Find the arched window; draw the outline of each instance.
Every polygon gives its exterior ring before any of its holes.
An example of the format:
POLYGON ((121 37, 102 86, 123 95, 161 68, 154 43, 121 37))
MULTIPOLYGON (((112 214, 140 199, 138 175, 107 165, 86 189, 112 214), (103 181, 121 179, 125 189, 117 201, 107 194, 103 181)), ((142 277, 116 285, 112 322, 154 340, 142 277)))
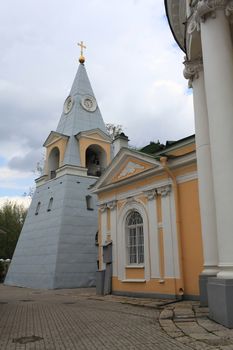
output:
POLYGON ((131 264, 143 264, 144 262, 144 241, 143 224, 143 220, 140 214, 136 211, 133 211, 127 216, 126 221, 126 231, 127 243, 128 263, 131 264))
POLYGON ((51 211, 53 202, 53 197, 51 197, 49 201, 49 202, 48 206, 47 211, 51 211))
POLYGON ((90 145, 86 150, 86 161, 87 175, 96 176, 100 177, 103 171, 106 167, 106 154, 104 150, 98 145, 90 145))
POLYGON ((48 171, 49 179, 52 179, 56 177, 56 171, 59 167, 60 156, 60 152, 58 148, 59 147, 54 147, 51 151, 49 155, 48 162, 48 171))

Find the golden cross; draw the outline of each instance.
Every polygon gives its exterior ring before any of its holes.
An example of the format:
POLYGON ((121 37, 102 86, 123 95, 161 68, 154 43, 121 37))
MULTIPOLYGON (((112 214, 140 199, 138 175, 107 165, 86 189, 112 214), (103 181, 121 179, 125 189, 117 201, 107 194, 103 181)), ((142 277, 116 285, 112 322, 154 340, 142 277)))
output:
POLYGON ((83 49, 86 49, 86 47, 83 43, 83 41, 80 41, 82 42, 77 44, 81 47, 81 56, 83 56, 83 49))

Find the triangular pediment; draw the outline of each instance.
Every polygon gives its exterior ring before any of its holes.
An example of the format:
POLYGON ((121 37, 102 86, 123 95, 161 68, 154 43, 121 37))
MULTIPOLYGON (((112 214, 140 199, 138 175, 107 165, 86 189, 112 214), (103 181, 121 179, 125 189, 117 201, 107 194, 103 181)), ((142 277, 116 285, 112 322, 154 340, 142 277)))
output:
POLYGON ((120 169, 112 179, 113 182, 115 182, 135 175, 153 167, 154 167, 154 165, 145 161, 143 161, 131 156, 132 157, 127 157, 120 168, 120 169))
POLYGON ((43 145, 45 147, 61 138, 66 139, 66 141, 69 137, 69 136, 53 131, 51 131, 49 135, 45 141, 43 145))
POLYGON ((159 162, 151 156, 144 154, 144 153, 128 149, 129 148, 122 148, 110 164, 103 175, 102 175, 93 188, 93 192, 97 192, 106 187, 118 185, 122 184, 132 179, 132 181, 140 176, 146 175, 148 171, 153 170, 159 169, 163 170, 159 162))
POLYGON ((89 138, 95 140, 105 141, 111 143, 112 141, 109 135, 108 135, 100 129, 98 128, 94 129, 88 130, 87 131, 83 131, 74 136, 79 140, 81 138, 89 138))

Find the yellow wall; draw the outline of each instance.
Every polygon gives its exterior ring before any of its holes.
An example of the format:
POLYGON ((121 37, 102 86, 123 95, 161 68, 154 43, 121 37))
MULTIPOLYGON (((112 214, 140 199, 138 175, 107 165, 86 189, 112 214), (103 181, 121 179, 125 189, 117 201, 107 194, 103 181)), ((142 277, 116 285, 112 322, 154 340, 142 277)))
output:
POLYGON ((85 138, 85 136, 79 139, 80 155, 80 162, 82 167, 86 167, 86 163, 85 165, 86 159, 86 151, 89 146, 93 145, 97 145, 99 146, 105 151, 106 155, 106 161, 107 165, 110 163, 111 159, 111 144, 103 140, 93 138, 93 139, 89 137, 87 138, 85 138))
POLYGON ((169 152, 167 152, 167 155, 179 156, 187 154, 191 152, 194 152, 195 150, 195 145, 193 142, 192 144, 177 148, 177 149, 172 150, 169 152))
MULTIPOLYGON (((184 289, 184 295, 199 296, 199 290, 198 281, 203 265, 203 256, 199 205, 198 194, 198 184, 196 179, 178 184, 178 203, 180 215, 180 224, 181 260, 183 275, 183 279, 167 278, 164 275, 165 267, 164 244, 164 233, 162 227, 158 229, 159 258, 161 279, 154 279, 144 282, 134 282, 120 281, 117 276, 113 276, 113 291, 150 293, 161 294, 179 295, 180 289, 184 289)), ((138 190, 138 196, 134 196, 146 205, 147 198, 139 193, 148 185, 156 184, 162 180, 168 179, 168 175, 164 172, 157 175, 148 176, 140 180, 133 181, 129 184, 120 186, 110 190, 99 193, 99 200, 108 202, 108 198, 117 197, 121 194, 134 190, 138 190)), ((129 268, 125 267, 125 279, 144 279, 144 269, 136 268, 129 268)), ((195 162, 185 166, 181 166, 175 169, 173 173, 176 177, 197 171, 196 163, 195 162)), ((162 216, 161 195, 156 197, 157 205, 157 213, 158 223, 162 223, 162 216)), ((193 143, 176 151, 176 155, 192 152, 195 148, 193 143)), ((119 211, 126 201, 120 199, 116 204, 119 211)), ((132 158, 132 161, 137 161, 132 158)))
POLYGON ((144 268, 130 268, 132 267, 128 268, 126 267, 125 271, 126 275, 126 279, 144 279, 144 268))
POLYGON ((179 289, 182 285, 180 279, 175 279, 171 278, 167 279, 164 280, 164 283, 160 283, 160 279, 152 279, 149 281, 143 283, 143 282, 137 283, 139 282, 121 282, 117 277, 113 277, 112 280, 112 287, 113 291, 129 292, 146 293, 162 294, 173 295, 178 294, 179 289))
POLYGON ((199 295, 199 285, 198 287, 199 274, 201 273, 203 264, 203 260, 202 239, 201 234, 200 213, 198 197, 198 185, 197 180, 194 180, 180 184, 179 185, 179 200, 180 208, 181 230, 182 257, 183 262, 184 284, 184 290, 185 294, 192 295, 199 295))
POLYGON ((111 198, 121 193, 125 193, 131 190, 142 187, 142 189, 145 185, 149 185, 157 182, 158 181, 163 180, 168 178, 167 174, 163 173, 165 174, 154 176, 150 176, 141 180, 135 181, 130 184, 124 185, 108 191, 107 190, 102 192, 98 194, 98 199, 101 200, 106 200, 109 198, 111 198))
POLYGON ((62 166, 63 164, 64 157, 67 144, 68 140, 63 138, 59 137, 49 144, 46 148, 46 153, 45 170, 46 175, 48 172, 48 162, 49 156, 51 151, 56 147, 59 149, 60 155, 59 162, 59 166, 62 166))

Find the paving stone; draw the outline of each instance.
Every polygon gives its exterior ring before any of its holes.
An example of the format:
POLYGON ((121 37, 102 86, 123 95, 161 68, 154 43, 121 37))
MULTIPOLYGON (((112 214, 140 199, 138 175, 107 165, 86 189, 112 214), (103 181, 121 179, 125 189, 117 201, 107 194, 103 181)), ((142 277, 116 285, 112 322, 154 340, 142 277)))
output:
POLYGON ((211 346, 205 343, 200 341, 195 341, 197 342, 191 342, 190 341, 189 346, 192 348, 196 350, 216 350, 220 348, 213 346, 211 346))
POLYGON ((233 330, 228 329, 224 327, 226 329, 222 330, 217 330, 213 332, 216 335, 220 337, 226 338, 230 338, 233 339, 233 330))
POLYGON ((200 326, 195 322, 178 322, 180 323, 176 323, 176 326, 184 332, 185 334, 190 335, 190 333, 199 334, 204 334, 208 335, 209 333, 204 328, 200 326))
POLYGON ((190 337, 184 335, 175 339, 179 341, 182 343, 186 344, 190 343, 190 337))
POLYGON ((210 332, 217 331, 225 331, 226 329, 225 327, 211 320, 207 319, 201 319, 201 318, 197 320, 198 324, 210 332))
POLYGON ((121 349, 155 350, 189 350, 189 347, 175 339, 183 334, 175 326, 171 320, 163 320, 172 322, 168 327, 169 335, 161 328, 158 321, 159 311, 154 308, 139 307, 135 302, 134 306, 110 300, 95 299, 93 294, 90 290, 84 291, 72 290, 40 291, 4 286, 0 285, 0 300, 4 300, 7 304, 0 304, 0 350, 7 350, 78 350, 110 350, 121 349), (36 341, 28 344, 13 343, 13 338, 17 341, 36 341), (20 302, 20 300, 29 300, 33 292, 33 301, 27 302, 20 302))
POLYGON ((203 333, 199 332, 201 333, 190 333, 189 336, 194 339, 201 340, 218 340, 218 337, 211 333, 203 333))
POLYGON ((160 314, 159 318, 162 319, 172 319, 173 315, 173 311, 168 309, 164 309, 166 310, 163 310, 160 314))
POLYGON ((174 317, 178 319, 181 318, 192 318, 194 317, 194 313, 191 307, 190 308, 184 307, 179 307, 181 306, 174 308, 174 317))

